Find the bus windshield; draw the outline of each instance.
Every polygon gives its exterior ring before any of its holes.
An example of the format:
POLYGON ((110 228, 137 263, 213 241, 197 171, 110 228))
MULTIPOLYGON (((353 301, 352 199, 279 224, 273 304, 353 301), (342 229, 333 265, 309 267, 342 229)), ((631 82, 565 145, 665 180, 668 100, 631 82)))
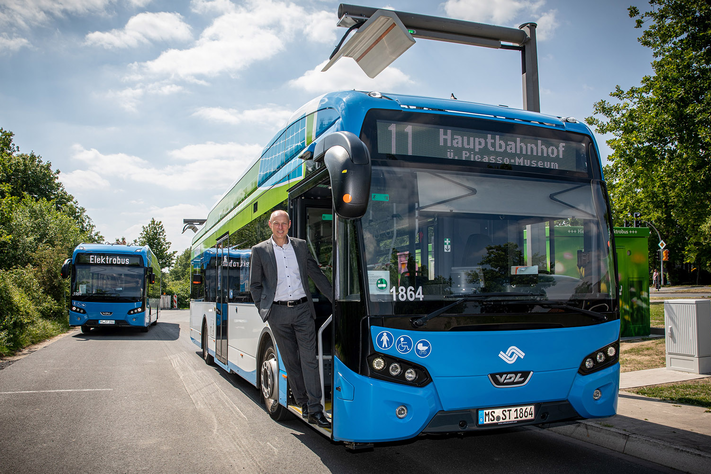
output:
POLYGON ((141 302, 144 294, 144 268, 135 266, 113 265, 94 265, 76 264, 74 272, 74 277, 72 281, 72 299, 83 301, 141 302))
MULTIPOLYGON (((450 304, 460 298, 504 302, 517 301, 537 301, 600 311, 611 311, 614 297, 614 269, 604 189, 594 180, 566 180, 448 171, 444 169, 374 166, 369 209, 362 219, 363 239, 371 315, 423 314, 450 304)), ((491 311, 493 306, 465 305, 452 312, 491 311)))

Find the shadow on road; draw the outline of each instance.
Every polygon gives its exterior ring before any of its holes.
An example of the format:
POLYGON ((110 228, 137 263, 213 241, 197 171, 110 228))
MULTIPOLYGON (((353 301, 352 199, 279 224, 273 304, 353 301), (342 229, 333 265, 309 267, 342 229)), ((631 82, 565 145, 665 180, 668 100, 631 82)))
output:
POLYGON ((87 334, 79 332, 71 337, 77 339, 89 340, 100 339, 115 340, 134 339, 157 340, 177 340, 180 335, 180 325, 176 323, 158 322, 154 325, 149 327, 148 332, 143 332, 143 328, 137 327, 102 327, 94 328, 87 334))

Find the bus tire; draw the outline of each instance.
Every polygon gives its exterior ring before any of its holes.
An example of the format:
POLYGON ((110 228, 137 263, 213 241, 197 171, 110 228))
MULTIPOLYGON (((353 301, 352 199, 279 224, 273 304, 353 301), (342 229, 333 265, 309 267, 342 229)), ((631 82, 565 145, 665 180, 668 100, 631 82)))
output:
POLYGON ((279 404, 279 371, 277 355, 272 343, 268 342, 264 347, 262 352, 260 374, 260 390, 262 399, 266 410, 271 418, 276 421, 281 421, 287 419, 290 415, 287 409, 279 404))
POLYGON ((149 326, 143 326, 145 327, 141 327, 141 332, 145 332, 144 333, 148 332, 149 328, 149 326))
POLYGON ((202 357, 206 364, 211 366, 214 365, 214 360, 213 356, 209 354, 208 347, 207 327, 205 323, 203 323, 202 330, 201 341, 202 339, 202 357))
POLYGON ((84 334, 88 334, 91 330, 91 328, 87 325, 82 325, 81 328, 81 332, 84 334))

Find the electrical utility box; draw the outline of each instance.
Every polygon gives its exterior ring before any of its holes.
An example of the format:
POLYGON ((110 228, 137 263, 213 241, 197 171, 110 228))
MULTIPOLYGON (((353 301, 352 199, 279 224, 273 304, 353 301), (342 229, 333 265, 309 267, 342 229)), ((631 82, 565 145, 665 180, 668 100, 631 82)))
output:
POLYGON ((703 374, 711 374, 711 299, 678 299, 665 301, 664 309, 666 336, 666 365, 667 369, 703 374))
MULTIPOLYGON (((648 248, 649 228, 645 227, 635 228, 614 228, 615 243, 617 251, 621 329, 621 336, 647 336, 651 333, 650 318, 649 272, 648 257, 648 248)), ((575 263, 575 258, 578 250, 583 248, 583 227, 569 226, 555 228, 555 251, 556 273, 576 278, 581 278, 581 270, 575 263)), ((548 228, 546 236, 548 239, 548 228)))
POLYGON ((647 336, 651 333, 650 313, 648 242, 650 229, 646 227, 623 227, 614 229, 615 243, 617 253, 618 271, 620 290, 620 302, 621 336, 647 336))

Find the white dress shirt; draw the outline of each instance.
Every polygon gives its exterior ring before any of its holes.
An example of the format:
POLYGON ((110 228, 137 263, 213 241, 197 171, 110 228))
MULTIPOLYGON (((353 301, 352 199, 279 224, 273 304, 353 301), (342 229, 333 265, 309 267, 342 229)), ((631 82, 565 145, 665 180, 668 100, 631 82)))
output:
POLYGON ((274 301, 287 301, 298 300, 306 296, 304 286, 301 280, 298 263, 293 246, 288 237, 284 246, 280 246, 271 238, 278 271, 277 285, 275 294, 274 301))

